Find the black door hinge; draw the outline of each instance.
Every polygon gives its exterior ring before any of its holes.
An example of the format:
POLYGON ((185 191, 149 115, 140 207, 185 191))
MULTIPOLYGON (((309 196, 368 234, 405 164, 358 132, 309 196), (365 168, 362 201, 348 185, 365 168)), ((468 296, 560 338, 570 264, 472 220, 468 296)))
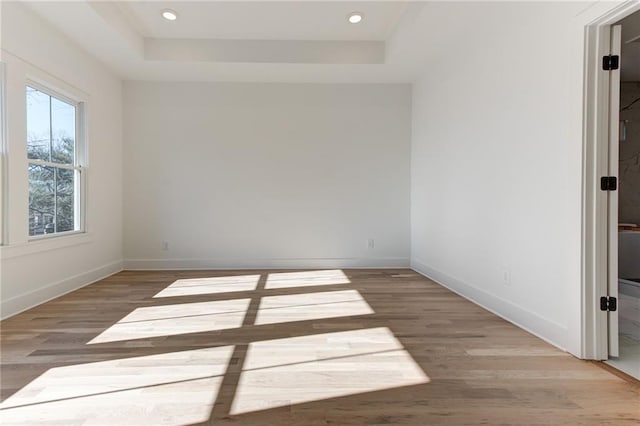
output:
POLYGON ((605 55, 607 56, 603 56, 602 66, 604 71, 615 70, 619 69, 619 56, 617 55, 605 55))
POLYGON ((600 300, 600 307, 601 311, 610 311, 612 312, 617 310, 617 299, 614 297, 601 297, 600 300))
POLYGON ((604 191, 616 191, 617 189, 617 178, 614 176, 605 176, 601 177, 601 190, 604 191))

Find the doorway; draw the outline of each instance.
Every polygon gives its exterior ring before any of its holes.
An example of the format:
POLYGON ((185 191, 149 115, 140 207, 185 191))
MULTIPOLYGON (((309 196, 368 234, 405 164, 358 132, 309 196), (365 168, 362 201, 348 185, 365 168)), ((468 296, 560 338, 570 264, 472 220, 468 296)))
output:
POLYGON ((610 93, 612 103, 609 107, 613 109, 610 120, 617 119, 617 137, 610 137, 610 162, 617 178, 617 194, 610 196, 610 201, 615 204, 608 209, 611 221, 615 226, 611 231, 617 241, 611 261, 615 262, 613 270, 612 284, 617 287, 617 330, 609 326, 609 333, 617 333, 617 351, 610 351, 607 363, 612 366, 640 380, 640 12, 635 12, 616 23, 612 28, 612 51, 619 51, 619 82, 612 80, 618 86, 611 88, 612 92, 617 89, 618 94, 610 93))
POLYGON ((585 358, 599 359, 640 380, 640 14, 637 4, 621 7, 587 28, 586 95, 585 99, 584 212, 583 254, 584 270, 583 331, 585 339, 585 358))

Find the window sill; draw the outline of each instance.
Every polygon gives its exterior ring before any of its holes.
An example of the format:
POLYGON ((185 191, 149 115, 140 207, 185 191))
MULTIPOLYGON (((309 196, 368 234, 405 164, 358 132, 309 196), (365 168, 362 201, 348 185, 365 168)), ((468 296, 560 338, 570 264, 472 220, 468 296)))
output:
POLYGON ((28 242, 0 247, 0 260, 26 256, 37 253, 64 248, 90 243, 92 240, 92 235, 86 232, 82 233, 77 232, 69 235, 33 239, 28 242))

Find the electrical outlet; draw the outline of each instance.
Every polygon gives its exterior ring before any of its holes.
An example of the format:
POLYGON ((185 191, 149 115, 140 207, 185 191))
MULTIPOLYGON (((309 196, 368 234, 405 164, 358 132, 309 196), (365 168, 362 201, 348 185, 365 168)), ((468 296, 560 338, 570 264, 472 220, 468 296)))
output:
POLYGON ((375 245, 375 240, 373 239, 368 239, 367 244, 367 248, 370 249, 374 249, 375 245))
POLYGON ((168 251, 169 249, 169 242, 165 240, 163 240, 161 244, 161 247, 163 251, 168 251))
POLYGON ((502 277, 503 285, 507 287, 510 287, 511 285, 511 273, 509 269, 505 268, 502 273, 502 277))

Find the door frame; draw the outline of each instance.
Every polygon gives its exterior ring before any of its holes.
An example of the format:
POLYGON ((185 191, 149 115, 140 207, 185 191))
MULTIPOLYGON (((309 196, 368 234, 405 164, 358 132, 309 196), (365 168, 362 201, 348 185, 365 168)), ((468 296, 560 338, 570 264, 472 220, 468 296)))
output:
POLYGON ((582 210, 582 292, 581 296, 582 308, 582 346, 581 350, 582 358, 588 359, 605 360, 609 358, 608 343, 608 313, 599 309, 601 296, 606 296, 608 292, 608 242, 609 238, 608 217, 608 194, 600 189, 600 176, 608 176, 609 140, 609 73, 602 71, 602 57, 610 53, 611 25, 640 9, 640 3, 634 1, 621 4, 585 26, 585 52, 584 89, 582 173, 583 177, 582 210))

